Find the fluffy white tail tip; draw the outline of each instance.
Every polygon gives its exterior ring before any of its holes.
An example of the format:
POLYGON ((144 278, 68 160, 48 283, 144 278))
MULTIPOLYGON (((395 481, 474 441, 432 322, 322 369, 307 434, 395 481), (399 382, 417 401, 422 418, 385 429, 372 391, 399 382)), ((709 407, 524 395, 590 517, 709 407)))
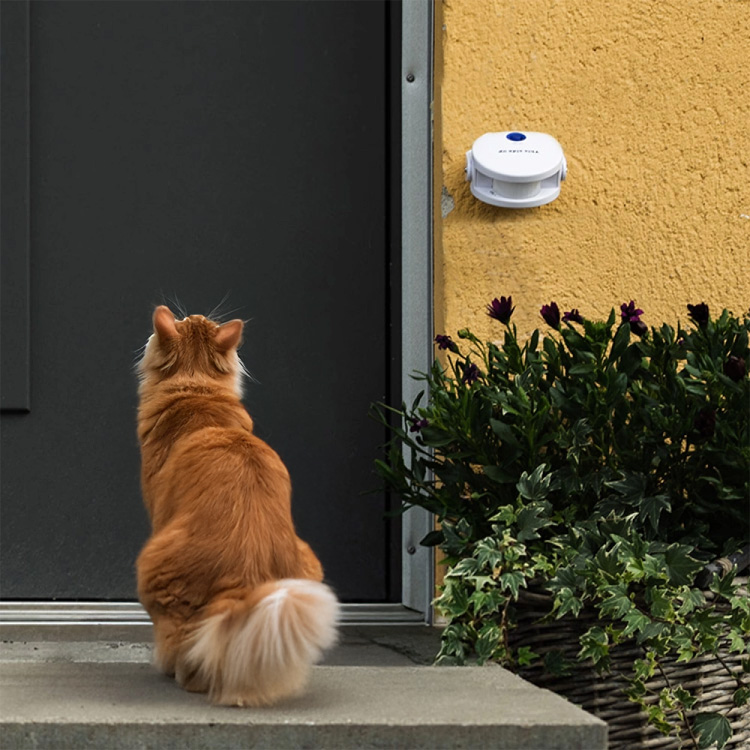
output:
POLYGON ((319 582, 301 579, 285 579, 264 585, 270 590, 258 601, 242 612, 242 606, 208 618, 197 628, 189 648, 177 670, 177 679, 185 686, 189 682, 208 692, 211 700, 217 704, 259 706, 271 704, 300 692, 307 680, 310 669, 336 641, 339 604, 330 588, 319 582))

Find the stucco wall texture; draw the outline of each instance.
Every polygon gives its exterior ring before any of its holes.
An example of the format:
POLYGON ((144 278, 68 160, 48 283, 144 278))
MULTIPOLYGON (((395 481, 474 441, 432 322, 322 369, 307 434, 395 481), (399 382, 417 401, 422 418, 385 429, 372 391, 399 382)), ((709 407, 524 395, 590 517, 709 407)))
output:
POLYGON ((577 307, 584 316, 601 319, 622 302, 635 299, 649 325, 687 320, 686 304, 706 301, 715 314, 725 307, 739 314, 750 307, 750 1, 736 0, 437 0, 437 131, 442 141, 442 215, 438 206, 436 261, 436 316, 447 334, 467 325, 480 336, 499 338, 501 328, 484 313, 492 297, 511 294, 516 308, 514 323, 525 333, 542 324, 540 306, 555 299, 563 310, 577 307), (568 162, 568 176, 559 198, 544 207, 520 210, 491 207, 474 199, 464 178, 465 153, 482 133, 505 130, 534 130, 549 133, 561 143, 568 162))

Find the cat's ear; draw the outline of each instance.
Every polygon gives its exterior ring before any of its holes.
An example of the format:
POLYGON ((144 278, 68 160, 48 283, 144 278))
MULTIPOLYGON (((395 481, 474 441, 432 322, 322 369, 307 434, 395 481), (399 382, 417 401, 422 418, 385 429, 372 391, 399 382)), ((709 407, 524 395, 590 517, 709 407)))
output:
POLYGON ((243 320, 235 319, 222 324, 217 330, 215 336, 215 341, 218 348, 224 352, 237 347, 241 340, 243 328, 243 320))
POLYGON ((178 332, 175 325, 175 317, 169 308, 163 305, 159 305, 155 310, 153 317, 153 322, 154 330, 161 341, 166 341, 178 337, 178 332))

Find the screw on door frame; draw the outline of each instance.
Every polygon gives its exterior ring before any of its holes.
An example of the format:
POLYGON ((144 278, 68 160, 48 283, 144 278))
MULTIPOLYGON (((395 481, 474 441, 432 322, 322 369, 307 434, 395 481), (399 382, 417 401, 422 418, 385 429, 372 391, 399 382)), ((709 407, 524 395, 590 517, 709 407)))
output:
POLYGON ((410 73, 406 75, 406 78, 407 82, 412 83, 415 81, 415 77, 413 73, 410 73))
POLYGON ((413 545, 409 545, 407 548, 407 550, 408 554, 412 555, 415 554, 416 550, 416 547, 413 545))

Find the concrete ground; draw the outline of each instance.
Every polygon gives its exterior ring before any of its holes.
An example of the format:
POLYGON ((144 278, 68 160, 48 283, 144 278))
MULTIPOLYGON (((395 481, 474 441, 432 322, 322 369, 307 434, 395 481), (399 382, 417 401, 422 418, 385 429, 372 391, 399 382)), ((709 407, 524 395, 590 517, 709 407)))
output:
POLYGON ((210 706, 203 695, 186 693, 152 667, 149 627, 5 626, 0 629, 0 748, 76 749, 81 748, 180 748, 463 748, 503 748, 517 750, 597 750, 606 748, 606 725, 556 695, 533 686, 499 667, 451 668, 429 666, 438 648, 439 630, 425 626, 344 626, 340 645, 331 652, 323 664, 315 668, 305 694, 269 709, 244 709, 210 706))

